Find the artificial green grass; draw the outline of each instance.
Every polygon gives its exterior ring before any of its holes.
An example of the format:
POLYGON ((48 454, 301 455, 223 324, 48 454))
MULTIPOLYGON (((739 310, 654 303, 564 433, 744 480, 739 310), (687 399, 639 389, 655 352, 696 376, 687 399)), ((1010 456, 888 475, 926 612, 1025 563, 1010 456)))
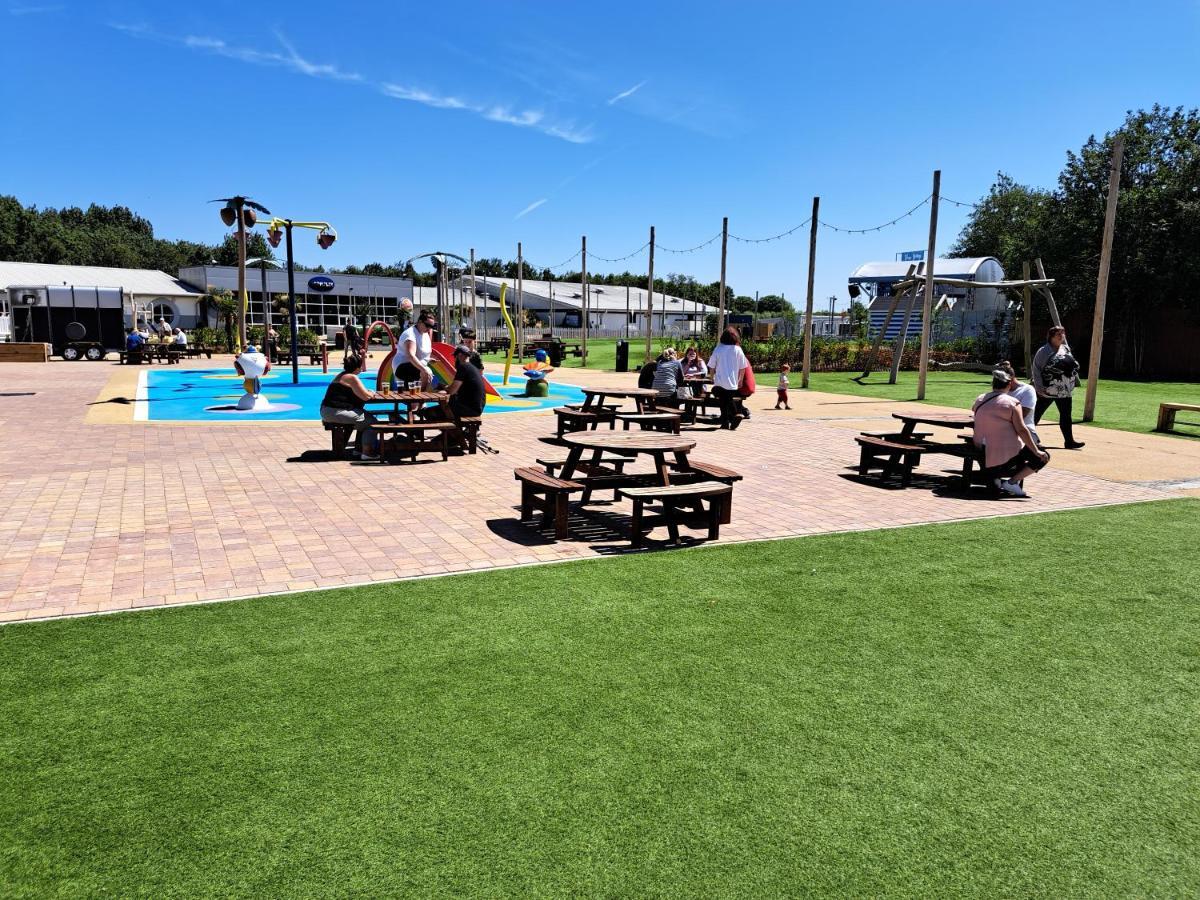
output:
MULTIPOLYGON (((1098 427, 1146 433, 1152 432, 1157 424, 1158 408, 1161 401, 1200 404, 1200 383, 1168 382, 1142 382, 1105 379, 1098 384, 1096 418, 1090 425, 1098 427)), ((820 391, 901 401, 916 400, 917 375, 915 371, 900 371, 895 385, 888 384, 888 371, 874 373, 863 384, 855 380, 860 372, 813 372, 810 377, 810 388, 820 391)), ((928 377, 925 403, 968 409, 979 394, 990 389, 990 378, 979 372, 931 371, 928 377)), ((589 369, 615 370, 615 339, 589 340, 589 369)), ((1200 438, 1200 427, 1182 423, 1200 421, 1200 416, 1180 416, 1177 436, 1200 438)), ((778 377, 777 372, 755 374, 759 389, 774 402, 773 389, 778 377)), ((643 337, 631 339, 630 365, 636 369, 645 355, 643 337)), ((1077 422, 1083 418, 1084 390, 1082 385, 1075 393, 1074 415, 1077 422)), ((484 357, 492 367, 503 366, 503 354, 484 357)), ((1057 408, 1051 406, 1043 420, 1051 424, 1058 421, 1057 408)), ((564 362, 564 368, 580 368, 581 360, 570 356, 564 362)), ((791 373, 792 390, 799 390, 799 371, 791 373)), ((514 361, 514 370, 519 377, 520 366, 514 361)), ((663 343, 656 338, 656 351, 663 343)))
MULTIPOLYGON (((1157 424, 1158 410, 1160 402, 1176 402, 1200 404, 1200 383, 1160 382, 1142 382, 1102 379, 1097 386, 1096 419, 1089 424, 1098 427, 1137 432, 1152 432, 1157 424)), ((823 372, 810 374, 810 386, 816 390, 894 400, 915 400, 918 374, 912 371, 901 371, 895 385, 888 384, 888 372, 874 373, 862 384, 854 379, 861 373, 823 372)), ((936 371, 928 374, 925 402, 968 409, 979 394, 990 390, 990 377, 981 373, 936 371)), ((1082 384, 1074 396, 1074 417, 1077 422, 1082 420, 1085 391, 1082 384)), ((1200 438, 1200 429, 1181 425, 1178 430, 1182 434, 1200 438)), ((1058 421, 1057 409, 1051 406, 1042 421, 1054 423, 1058 421)), ((760 383, 770 386, 775 382, 764 378, 760 383)), ((793 373, 792 380, 796 384, 799 378, 793 373)))
POLYGON ((0 891, 9 896, 393 894, 542 895, 881 895, 1187 896, 1200 890, 1200 559, 1200 501, 1182 501, 664 553, 208 606, 0 628, 0 891))

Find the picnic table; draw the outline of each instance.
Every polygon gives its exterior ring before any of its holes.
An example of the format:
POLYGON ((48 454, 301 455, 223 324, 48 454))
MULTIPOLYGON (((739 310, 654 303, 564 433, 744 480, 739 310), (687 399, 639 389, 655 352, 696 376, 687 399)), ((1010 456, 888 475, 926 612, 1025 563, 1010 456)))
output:
POLYGON ((647 401, 654 402, 660 394, 653 389, 635 388, 580 388, 586 397, 581 409, 585 411, 605 406, 606 399, 633 399, 638 412, 644 412, 647 401))
POLYGON ((404 391, 400 392, 385 391, 373 393, 371 398, 364 401, 364 405, 369 404, 391 404, 393 408, 393 421, 398 420, 400 416, 399 407, 404 404, 406 410, 404 418, 407 423, 413 423, 417 411, 427 405, 434 403, 445 405, 448 401, 448 395, 442 393, 430 391, 404 391))
MULTIPOLYGON (((655 465, 654 483, 664 487, 670 484, 670 467, 667 462, 667 455, 671 454, 679 468, 687 470, 688 466, 688 454, 697 445, 693 437, 653 431, 587 431, 570 433, 563 436, 562 441, 569 449, 566 461, 558 477, 565 481, 570 481, 579 467, 585 452, 592 451, 591 466, 600 467, 603 454, 607 451, 633 456, 645 454, 651 457, 655 465)), ((586 484, 594 480, 585 476, 582 480, 586 484)), ((606 481, 612 481, 611 477, 606 477, 606 481)))
POLYGON ((973 427, 974 423, 973 415, 966 413, 941 414, 933 413, 893 413, 892 417, 901 421, 904 425, 899 435, 902 440, 910 439, 919 425, 926 425, 959 430, 973 427))

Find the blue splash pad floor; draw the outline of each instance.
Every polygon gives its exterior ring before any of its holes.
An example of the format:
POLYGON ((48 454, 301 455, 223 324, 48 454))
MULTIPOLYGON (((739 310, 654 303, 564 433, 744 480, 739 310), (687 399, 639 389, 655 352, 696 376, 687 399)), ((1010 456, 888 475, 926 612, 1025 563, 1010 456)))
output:
MULTIPOLYGON (((137 420, 186 422, 209 421, 320 421, 319 406, 334 373, 322 374, 320 367, 300 367, 300 384, 292 384, 290 368, 285 367, 271 371, 263 380, 263 393, 277 409, 247 413, 212 407, 233 407, 243 394, 242 380, 233 369, 192 369, 163 367, 141 371, 135 414, 137 420)), ((519 374, 503 387, 500 374, 484 373, 501 394, 501 398, 489 396, 485 415, 550 408, 583 401, 584 395, 577 387, 551 382, 547 398, 528 398, 520 396, 525 388, 525 378, 519 374)), ((368 373, 363 382, 371 389, 375 385, 374 373, 368 373)), ((385 411, 391 407, 378 406, 370 408, 385 411)))

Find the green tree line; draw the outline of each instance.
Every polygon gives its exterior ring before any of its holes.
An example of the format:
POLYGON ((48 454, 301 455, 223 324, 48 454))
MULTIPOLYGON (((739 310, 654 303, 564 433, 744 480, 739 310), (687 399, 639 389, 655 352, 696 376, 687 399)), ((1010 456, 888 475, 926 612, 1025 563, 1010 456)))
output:
MULTIPOLYGON (((1022 263, 1041 257, 1049 277, 1055 278, 1054 295, 1062 314, 1088 323, 1094 306, 1111 154, 1117 134, 1125 138, 1106 315, 1106 346, 1103 359, 1107 371, 1136 375, 1153 368, 1147 359, 1173 322, 1200 327, 1200 302, 1195 288, 1200 268, 1200 111, 1158 106, 1128 113, 1120 127, 1102 138, 1090 137, 1078 152, 1069 152, 1055 188, 1024 185, 1002 172, 974 210, 951 250, 951 255, 998 257, 1009 277, 1020 277, 1022 263)), ((1035 324, 1048 323, 1048 314, 1035 302, 1035 324)))

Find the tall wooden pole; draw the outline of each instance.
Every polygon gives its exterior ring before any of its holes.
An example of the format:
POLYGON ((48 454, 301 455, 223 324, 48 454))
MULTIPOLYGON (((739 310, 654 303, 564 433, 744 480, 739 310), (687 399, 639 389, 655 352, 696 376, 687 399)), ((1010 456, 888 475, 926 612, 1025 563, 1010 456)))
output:
POLYGON ((1095 404, 1100 368, 1109 275, 1123 152, 1123 136, 1119 135, 1114 140, 1111 163, 1095 307, 1083 420, 1091 422, 1094 418, 1095 404))
POLYGON ((940 170, 934 170, 928 241, 927 245, 924 289, 922 309, 922 326, 918 381, 917 400, 925 399, 929 356, 933 310, 934 272, 934 264, 940 193, 940 170))
POLYGON ((582 314, 581 367, 587 367, 587 359, 588 313, 588 292, 586 235, 584 234, 581 238, 581 300, 582 314))
POLYGON ((809 258, 805 310, 805 328, 803 348, 802 379, 802 388, 809 388, 811 366, 812 328, 814 300, 815 262, 818 229, 819 197, 814 196, 813 201, 810 228, 809 258))
MULTIPOLYGON (((1047 302, 1052 322, 1056 326, 1061 326, 1061 319, 1058 311, 1057 306, 1050 288, 1047 286, 1039 288, 1047 302)), ((1034 260, 1035 271, 1039 279, 1046 279, 1046 273, 1040 256, 1034 260)))
POLYGON ((723 217, 720 273, 717 330, 718 340, 725 327, 725 299, 726 277, 727 246, 728 232, 728 217, 723 217))
POLYGON ((650 226, 650 233, 647 299, 646 340, 644 362, 649 362, 653 359, 652 340, 652 316, 654 280, 655 226, 650 226))
POLYGON ((247 256, 244 201, 240 197, 236 202, 237 228, 238 272, 239 324, 238 329, 239 351, 244 350, 247 345, 246 338, 246 321, 248 310, 248 294, 246 288, 246 260, 247 256))
POLYGON ((554 337, 554 316, 555 308, 554 303, 553 274, 554 273, 550 272, 548 281, 549 297, 549 316, 550 336, 554 337))
MULTIPOLYGON (((1022 289, 1022 315, 1023 321, 1022 326, 1025 373, 1028 378, 1032 380, 1032 289, 1027 283, 1022 289)), ((1022 279, 1028 282, 1032 270, 1028 261, 1022 263, 1022 279)))
POLYGON ((518 242, 517 252, 518 258, 517 295, 518 321, 517 325, 518 337, 518 359, 523 362, 525 339, 525 319, 523 303, 523 262, 522 243, 518 242))
POLYGON ((626 288, 626 308, 625 333, 625 338, 627 342, 630 335, 630 287, 627 283, 626 288))
POLYGON ((477 339, 482 339, 482 333, 479 320, 476 286, 475 265, 475 250, 471 247, 469 256, 470 260, 470 286, 472 302, 471 306, 472 312, 472 328, 475 330, 477 339))

